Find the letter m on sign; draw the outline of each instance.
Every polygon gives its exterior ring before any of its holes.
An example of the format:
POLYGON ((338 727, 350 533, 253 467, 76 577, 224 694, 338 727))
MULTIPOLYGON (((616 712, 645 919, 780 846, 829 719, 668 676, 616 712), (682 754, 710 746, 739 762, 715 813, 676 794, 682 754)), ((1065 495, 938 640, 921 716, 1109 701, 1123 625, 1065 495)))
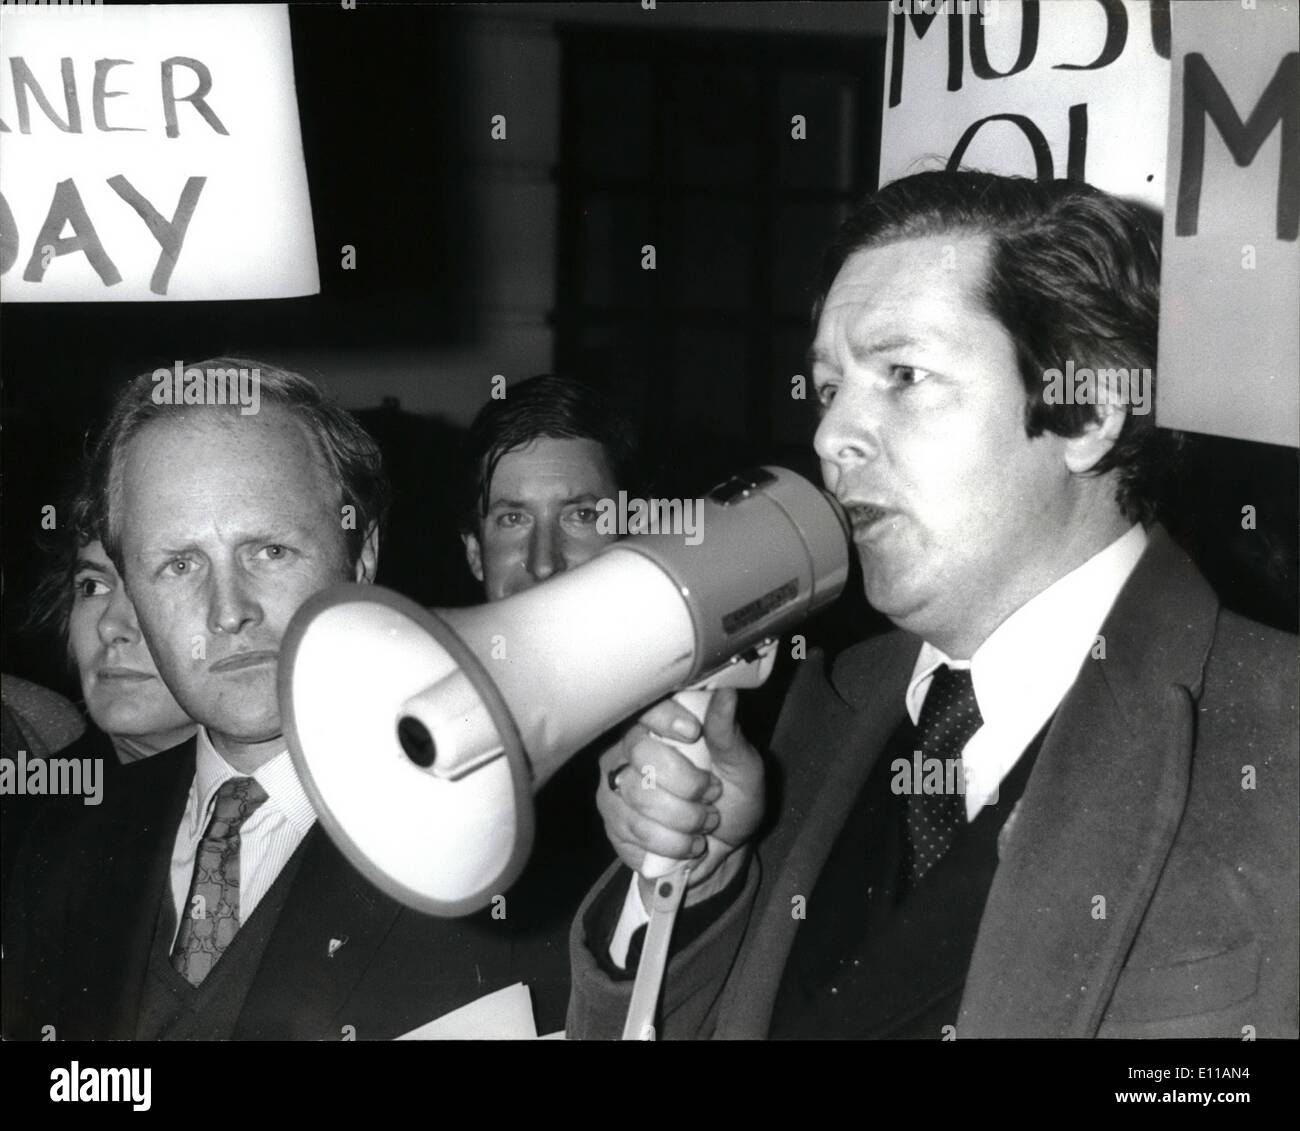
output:
POLYGON ((1248 166, 1276 125, 1281 125, 1281 148, 1276 211, 1277 239, 1295 240, 1300 226, 1300 55, 1294 52, 1284 56, 1263 94, 1244 122, 1208 62, 1201 53, 1189 53, 1184 61, 1182 153, 1175 232, 1178 237, 1197 234, 1205 155, 1206 118, 1211 118, 1238 167, 1248 166))

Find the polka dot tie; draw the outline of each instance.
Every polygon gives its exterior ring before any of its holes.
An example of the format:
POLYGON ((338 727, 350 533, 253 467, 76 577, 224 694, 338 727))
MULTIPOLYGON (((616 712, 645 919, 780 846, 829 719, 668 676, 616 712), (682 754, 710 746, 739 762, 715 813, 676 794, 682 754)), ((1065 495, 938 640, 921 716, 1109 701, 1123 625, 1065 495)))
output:
POLYGON ((917 746, 922 756, 920 780, 913 773, 912 790, 907 797, 907 821, 906 869, 909 886, 914 886, 939 862, 966 821, 961 754, 967 742, 982 724, 969 669, 954 670, 945 665, 935 671, 916 726, 917 746))
POLYGON ((193 877, 172 956, 172 966, 194 986, 200 985, 231 942, 240 924, 239 900, 240 832, 243 823, 267 798, 267 794, 252 777, 237 777, 225 781, 217 792, 210 821, 197 850, 193 877))

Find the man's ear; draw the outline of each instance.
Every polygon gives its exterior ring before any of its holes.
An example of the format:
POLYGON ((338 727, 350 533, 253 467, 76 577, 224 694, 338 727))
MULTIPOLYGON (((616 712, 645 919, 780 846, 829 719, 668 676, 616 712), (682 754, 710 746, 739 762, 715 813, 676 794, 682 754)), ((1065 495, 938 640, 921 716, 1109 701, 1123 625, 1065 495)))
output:
POLYGON ((484 580, 481 544, 476 534, 462 531, 462 540, 464 544, 468 566, 475 579, 481 584, 484 580))
POLYGON ((1108 396, 1104 390, 1099 390, 1098 402, 1094 407, 1094 416, 1079 435, 1065 439, 1065 461, 1070 472, 1076 475, 1087 474, 1116 443, 1120 435, 1129 410, 1128 406, 1112 396, 1108 396))
POLYGON ((377 572, 380 533, 378 523, 372 523, 366 535, 355 569, 355 579, 357 583, 369 584, 374 582, 377 572))

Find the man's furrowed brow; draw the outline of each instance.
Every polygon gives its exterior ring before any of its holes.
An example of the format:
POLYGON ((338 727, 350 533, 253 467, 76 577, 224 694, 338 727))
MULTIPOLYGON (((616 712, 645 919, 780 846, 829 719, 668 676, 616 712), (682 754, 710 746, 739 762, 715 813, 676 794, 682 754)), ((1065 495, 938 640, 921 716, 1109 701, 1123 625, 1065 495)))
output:
POLYGON ((904 333, 887 333, 883 335, 864 340, 849 341, 851 359, 858 364, 863 364, 882 354, 918 348, 922 343, 915 335, 904 333))
POLYGON ((144 546, 142 553, 143 557, 163 559, 186 554, 192 554, 202 552, 199 543, 193 540, 175 541, 161 542, 144 546))
MULTIPOLYGON (((866 340, 850 341, 849 346, 850 359, 855 365, 864 366, 882 354, 918 347, 920 343, 916 336, 905 334, 890 334, 866 340)), ((807 354, 808 365, 812 368, 820 366, 839 372, 840 368, 838 360, 827 350, 813 347, 807 354)))
POLYGON ((286 543, 305 543, 312 539, 314 527, 294 522, 287 522, 281 525, 253 528, 238 534, 234 540, 240 545, 286 543))
MULTIPOLYGON (((287 523, 283 525, 250 528, 245 530, 227 530, 215 536, 215 544, 222 545, 246 546, 252 544, 292 543, 307 540, 310 528, 296 523, 287 523)), ((192 538, 162 541, 146 546, 144 552, 148 556, 167 557, 188 554, 202 554, 206 552, 205 545, 208 540, 206 536, 202 539, 192 538)))

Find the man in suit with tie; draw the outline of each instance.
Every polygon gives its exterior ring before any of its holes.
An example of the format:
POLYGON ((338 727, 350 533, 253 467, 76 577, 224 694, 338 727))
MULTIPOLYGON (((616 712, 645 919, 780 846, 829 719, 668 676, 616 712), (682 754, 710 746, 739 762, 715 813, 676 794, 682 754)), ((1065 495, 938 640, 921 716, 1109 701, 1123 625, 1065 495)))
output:
POLYGON ((825 261, 811 361, 822 417, 814 440, 826 483, 846 507, 869 601, 898 627, 827 662, 810 655, 791 689, 770 750, 770 769, 734 725, 735 694, 719 693, 702 727, 713 756, 712 773, 700 772, 654 734, 694 738, 700 725, 670 701, 656 706, 601 762, 608 776, 598 801, 621 861, 595 887, 573 923, 571 1037, 617 1036, 628 1004, 650 898, 631 874, 647 851, 693 862, 692 885, 675 934, 658 1025, 660 1037, 1296 1037, 1298 989, 1296 640, 1225 611, 1193 564, 1153 519, 1154 488, 1176 438, 1156 430, 1149 414, 1159 295, 1159 246, 1133 208, 1083 184, 1032 182, 975 173, 924 173, 895 182, 866 200, 844 224, 825 261), (1059 377, 1072 366, 1076 380, 1063 398, 1059 377))
POLYGON ((129 382, 116 401, 96 453, 103 541, 117 563, 164 681, 201 728, 193 740, 124 770, 102 806, 50 813, 37 825, 16 865, 4 967, 4 1030, 10 1038, 104 1039, 389 1039, 519 979, 506 924, 487 915, 460 921, 438 920, 401 907, 358 874, 325 834, 295 773, 281 727, 276 678, 281 639, 302 601, 336 581, 372 582, 388 492, 379 451, 366 432, 303 376, 263 363, 217 358, 198 364, 200 371, 251 369, 260 384, 260 406, 251 414, 232 404, 159 404, 149 373, 129 382))

